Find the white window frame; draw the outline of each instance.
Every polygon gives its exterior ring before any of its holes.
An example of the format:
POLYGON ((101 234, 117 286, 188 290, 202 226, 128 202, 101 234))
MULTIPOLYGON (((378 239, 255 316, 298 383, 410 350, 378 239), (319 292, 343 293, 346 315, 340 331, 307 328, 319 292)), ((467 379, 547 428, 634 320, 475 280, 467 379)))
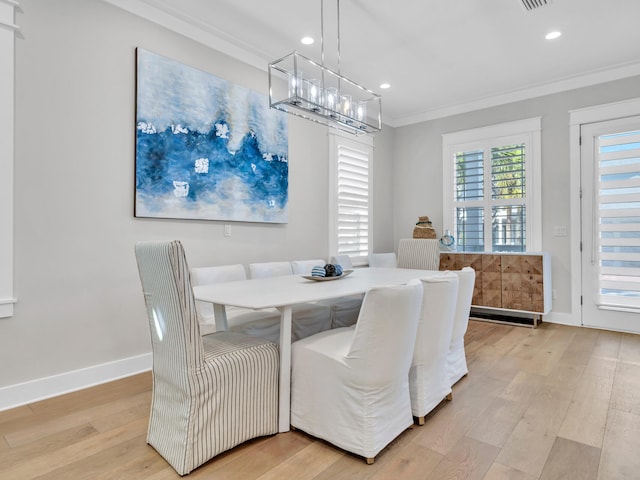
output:
POLYGON ((13 201, 14 181, 13 177, 14 161, 14 56, 15 32, 19 27, 14 24, 16 1, 8 0, 0 0, 0 318, 13 316, 13 307, 16 300, 13 295, 13 201))
MULTIPOLYGON (((541 193, 541 116, 533 118, 451 133, 443 134, 443 231, 450 230, 457 237, 455 217, 456 213, 455 198, 455 156, 456 152, 480 149, 485 149, 489 146, 507 145, 514 143, 526 143, 526 198, 524 203, 526 208, 526 252, 536 252, 542 250, 541 193)), ((492 229, 487 227, 491 221, 490 210, 485 210, 484 246, 486 251, 490 251, 492 243, 491 239, 492 229)), ((491 170, 487 168, 490 158, 485 158, 485 174, 491 170)), ((487 199, 480 206, 495 205, 487 199)))
MULTIPOLYGON (((334 257, 340 253, 338 250, 339 239, 338 210, 338 154, 340 146, 356 149, 366 154, 368 158, 368 244, 370 253, 373 243, 372 235, 373 231, 373 203, 372 199, 373 185, 373 138, 368 135, 364 135, 356 137, 338 131, 334 132, 328 132, 329 140, 329 158, 330 162, 329 175, 329 258, 334 257)), ((368 256, 356 257, 351 255, 351 260, 354 266, 368 264, 368 256)))

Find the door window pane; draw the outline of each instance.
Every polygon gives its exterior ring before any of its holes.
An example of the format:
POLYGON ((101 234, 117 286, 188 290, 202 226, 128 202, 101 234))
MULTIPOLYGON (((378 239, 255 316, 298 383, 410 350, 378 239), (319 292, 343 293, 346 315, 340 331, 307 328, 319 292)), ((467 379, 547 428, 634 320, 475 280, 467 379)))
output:
POLYGON ((598 171, 597 184, 597 193, 598 203, 595 241, 599 265, 599 301, 600 305, 621 306, 640 309, 640 130, 599 136, 596 149, 598 171))

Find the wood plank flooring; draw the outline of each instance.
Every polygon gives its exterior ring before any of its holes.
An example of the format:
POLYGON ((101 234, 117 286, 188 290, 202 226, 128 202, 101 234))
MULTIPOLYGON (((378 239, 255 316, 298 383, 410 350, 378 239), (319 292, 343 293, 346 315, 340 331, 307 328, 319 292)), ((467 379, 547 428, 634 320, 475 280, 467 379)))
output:
MULTIPOLYGON (((470 374, 454 386, 453 401, 442 403, 423 425, 410 428, 377 456, 375 464, 368 466, 363 460, 298 431, 253 440, 222 454, 190 474, 189 478, 256 480, 278 479, 349 480, 417 479, 434 480, 462 479, 493 480, 638 480, 640 471, 640 336, 542 323, 538 329, 471 321, 465 340, 470 374)), ((180 478, 145 441, 151 393, 151 374, 146 373, 0 413, 0 478, 4 480, 48 479, 122 479, 155 480, 180 478)))

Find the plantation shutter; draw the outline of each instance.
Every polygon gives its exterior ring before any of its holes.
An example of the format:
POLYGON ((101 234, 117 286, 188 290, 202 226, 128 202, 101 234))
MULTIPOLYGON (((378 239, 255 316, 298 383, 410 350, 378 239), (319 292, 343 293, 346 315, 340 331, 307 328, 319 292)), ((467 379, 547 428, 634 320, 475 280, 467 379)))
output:
POLYGON ((484 252, 484 154, 483 150, 473 150, 455 153, 456 176, 455 176, 456 229, 458 246, 461 251, 476 252, 484 252))
POLYGON ((452 229, 455 240, 454 249, 465 252, 514 252, 537 251, 542 247, 541 226, 541 121, 540 117, 443 134, 443 232, 452 229))
POLYGON ((640 131, 598 136, 596 148, 597 161, 596 190, 597 206, 594 210, 594 252, 592 252, 592 262, 599 261, 600 279, 598 304, 606 306, 640 309, 640 131))
POLYGON ((494 251, 524 252, 526 244, 526 207, 525 203, 527 195, 526 186, 526 152, 525 143, 519 144, 503 145, 491 148, 491 176, 492 210, 491 214, 492 224, 492 246, 494 251))
POLYGON ((459 152, 455 154, 456 171, 455 180, 456 228, 459 250, 469 252, 485 252, 485 244, 489 243, 492 251, 524 252, 526 248, 526 166, 525 143, 491 146, 487 145, 484 149, 479 149, 459 152), (485 175, 486 170, 491 175, 485 175))
POLYGON ((338 170, 337 189, 338 219, 337 223, 338 235, 337 253, 349 255, 352 259, 360 257, 367 258, 369 251, 369 154, 367 149, 351 145, 338 144, 337 165, 338 170))

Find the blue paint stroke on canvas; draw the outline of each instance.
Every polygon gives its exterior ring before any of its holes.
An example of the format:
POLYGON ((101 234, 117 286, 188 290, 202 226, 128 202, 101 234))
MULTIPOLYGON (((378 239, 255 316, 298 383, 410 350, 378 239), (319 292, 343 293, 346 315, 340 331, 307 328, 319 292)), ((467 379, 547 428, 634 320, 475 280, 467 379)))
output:
POLYGON ((288 214, 288 142, 286 114, 269 108, 268 97, 191 67, 139 48, 137 56, 136 179, 135 216, 148 217, 286 223, 288 214))

